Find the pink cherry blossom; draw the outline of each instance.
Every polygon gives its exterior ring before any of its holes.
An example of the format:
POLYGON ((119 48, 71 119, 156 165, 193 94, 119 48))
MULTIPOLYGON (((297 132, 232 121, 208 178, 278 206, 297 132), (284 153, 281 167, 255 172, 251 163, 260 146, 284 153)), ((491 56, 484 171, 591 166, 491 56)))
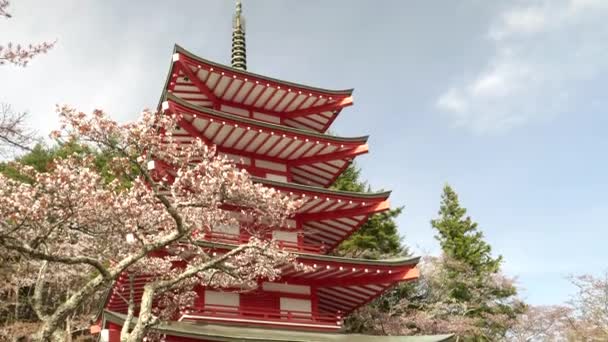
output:
MULTIPOLYGON (((237 169, 232 162, 216 154, 215 149, 199 140, 186 144, 176 141, 168 132, 176 126, 178 117, 144 111, 138 121, 120 125, 100 110, 88 115, 66 106, 57 108, 61 119, 61 130, 52 133, 53 138, 63 142, 74 140, 110 154, 109 168, 114 180, 108 181, 97 167, 93 156, 74 155, 55 161, 48 173, 18 164, 13 165, 31 182, 24 182, 0 175, 0 253, 16 256, 13 260, 20 272, 15 274, 11 282, 25 282, 35 287, 34 307, 43 324, 37 336, 41 340, 51 340, 60 325, 87 297, 109 288, 120 275, 149 275, 139 310, 139 318, 132 332, 124 331, 124 338, 130 341, 140 341, 158 321, 169 317, 192 304, 194 286, 233 287, 254 288, 260 279, 277 279, 280 275, 280 266, 294 261, 292 255, 279 249, 275 243, 266 239, 268 229, 285 226, 285 220, 294 213, 299 204, 274 190, 253 182, 246 171, 237 169), (246 227, 252 236, 249 243, 216 255, 196 241, 216 225, 235 223, 234 215, 225 208, 236 208, 248 218, 246 227), (41 294, 49 284, 60 284, 71 289, 69 297, 49 310, 43 310, 40 302, 41 294)), ((125 298, 130 304, 129 317, 133 318, 134 298, 125 298)))

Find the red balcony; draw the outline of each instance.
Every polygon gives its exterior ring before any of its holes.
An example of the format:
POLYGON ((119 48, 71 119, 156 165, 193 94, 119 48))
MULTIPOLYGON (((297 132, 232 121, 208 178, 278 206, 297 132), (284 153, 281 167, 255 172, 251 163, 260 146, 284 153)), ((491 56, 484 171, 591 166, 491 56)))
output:
POLYGON ((278 326, 285 326, 302 329, 317 330, 336 330, 341 328, 341 317, 331 314, 321 314, 301 311, 281 310, 275 310, 256 307, 241 307, 221 305, 205 305, 204 307, 192 309, 185 312, 180 319, 180 321, 202 321, 225 322, 248 324, 278 326))
MULTIPOLYGON (((204 235, 204 239, 210 241, 222 243, 233 244, 239 245, 247 243, 249 241, 250 235, 242 234, 238 235, 218 232, 209 232, 204 235)), ((279 246, 283 249, 290 251, 318 254, 326 252, 324 246, 320 245, 307 245, 307 244, 278 240, 277 242, 279 246)))

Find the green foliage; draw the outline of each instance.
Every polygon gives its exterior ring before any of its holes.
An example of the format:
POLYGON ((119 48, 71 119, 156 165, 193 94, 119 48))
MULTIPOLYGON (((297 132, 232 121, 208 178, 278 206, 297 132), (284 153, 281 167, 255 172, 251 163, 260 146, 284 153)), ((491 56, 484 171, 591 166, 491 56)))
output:
POLYGON ((397 216, 401 214, 403 208, 398 208, 379 213, 371 216, 369 220, 356 232, 338 246, 338 253, 355 257, 360 257, 374 259, 385 257, 403 256, 409 254, 407 248, 402 245, 395 220, 397 216))
POLYGON ((516 289, 511 279, 504 276, 500 270, 502 257, 492 257, 490 245, 484 241, 483 236, 476 223, 466 216, 466 209, 460 206, 457 195, 451 187, 445 186, 438 218, 431 221, 432 226, 437 230, 437 238, 444 254, 440 257, 428 258, 419 266, 422 274, 416 282, 400 284, 348 318, 344 324, 350 332, 386 335, 424 335, 450 333, 455 333, 460 341, 490 341, 503 340, 506 333, 525 309, 525 305, 516 296, 516 289))
POLYGON ((510 322, 524 310, 524 306, 515 297, 517 293, 515 286, 511 283, 504 282, 496 287, 496 279, 501 278, 500 268, 503 256, 493 257, 491 247, 484 239, 483 233, 478 229, 478 225, 466 214, 466 209, 460 206, 457 193, 448 185, 444 185, 438 219, 431 220, 431 226, 437 230, 436 238, 439 242, 445 259, 451 261, 439 264, 446 276, 443 281, 433 284, 447 290, 446 302, 458 303, 469 308, 466 314, 466 318, 476 320, 480 331, 484 331, 484 336, 468 336, 466 340, 481 341, 492 340, 497 337, 503 336, 509 327, 505 322, 510 322), (495 322, 504 322, 499 324, 495 322))
MULTIPOLYGON (((373 215, 370 218, 360 229, 339 245, 335 252, 337 255, 375 259, 382 257, 400 256, 409 254, 407 248, 403 246, 401 237, 399 235, 396 219, 402 212, 403 208, 401 207, 373 215)), ((343 191, 362 192, 372 192, 368 184, 360 179, 360 170, 354 165, 350 165, 338 178, 332 187, 334 189, 343 191)))
MULTIPOLYGON (((33 150, 24 156, 18 159, 18 161, 22 161, 24 165, 28 165, 33 167, 39 171, 45 170, 47 166, 51 159, 48 150, 44 149, 44 147, 40 145, 36 145, 33 150)), ((25 182, 31 183, 31 180, 29 178, 22 174, 10 163, 4 162, 0 164, 0 173, 1 173, 8 177, 25 182)))
MULTIPOLYGON (((400 207, 373 215, 369 219, 360 229, 339 245, 335 252, 338 255, 373 259, 406 256, 410 254, 408 249, 403 243, 402 239, 399 235, 396 219, 402 212, 404 208, 400 207)), ((360 312, 350 315, 345 322, 347 330, 352 333, 368 333, 373 332, 373 320, 389 311, 394 304, 411 293, 413 284, 409 283, 404 283, 396 286, 366 307, 366 316, 360 312), (371 320, 367 313, 373 313, 371 320)), ((359 192, 371 192, 370 186, 360 179, 360 169, 351 164, 338 178, 332 187, 337 190, 359 192)))
POLYGON ((483 240, 483 233, 477 229, 477 223, 472 221, 470 217, 466 216, 466 208, 461 207, 459 203, 458 196, 450 186, 446 184, 443 189, 442 200, 439 212, 439 218, 431 220, 431 224, 437 231, 436 237, 439 242, 444 254, 449 258, 462 263, 470 267, 475 271, 479 273, 495 273, 499 270, 502 260, 502 255, 494 259, 491 254, 491 246, 483 240))
POLYGON ((369 185, 364 181, 360 180, 360 176, 361 170, 355 166, 354 163, 348 166, 344 171, 336 180, 332 186, 333 189, 344 191, 359 192, 364 192, 369 191, 369 185))
MULTIPOLYGON (((74 155, 82 157, 89 156, 94 156, 95 160, 95 165, 98 169, 106 182, 110 182, 117 177, 112 168, 110 161, 112 156, 109 151, 101 151, 95 150, 88 146, 80 143, 72 141, 49 147, 39 144, 34 147, 30 152, 22 156, 16 160, 19 164, 33 167, 35 169, 40 172, 47 172, 52 166, 55 159, 63 159, 74 155)), ((10 162, 0 163, 0 172, 8 177, 26 182, 33 181, 27 177, 14 167, 14 163, 10 162)), ((121 175, 120 179, 124 187, 129 186, 131 177, 128 175, 121 175)))

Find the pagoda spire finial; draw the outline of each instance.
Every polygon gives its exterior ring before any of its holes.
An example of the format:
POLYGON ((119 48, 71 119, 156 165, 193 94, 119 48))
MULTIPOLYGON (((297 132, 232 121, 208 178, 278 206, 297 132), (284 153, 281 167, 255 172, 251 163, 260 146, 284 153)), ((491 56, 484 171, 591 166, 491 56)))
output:
POLYGON ((232 67, 238 69, 247 70, 246 63, 246 56, 245 33, 245 24, 244 17, 241 16, 242 10, 242 5, 240 0, 237 0, 236 5, 236 11, 233 20, 232 46, 231 63, 232 67))

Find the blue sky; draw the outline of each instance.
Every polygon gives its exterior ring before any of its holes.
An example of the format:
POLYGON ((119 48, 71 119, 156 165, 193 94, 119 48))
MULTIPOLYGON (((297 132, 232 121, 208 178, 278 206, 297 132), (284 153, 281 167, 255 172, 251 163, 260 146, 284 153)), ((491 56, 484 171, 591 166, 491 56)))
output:
MULTIPOLYGON (((608 231, 605 217, 608 212, 607 108, 608 42, 607 0, 495 1, 473 0, 449 1, 409 1, 245 0, 249 70, 278 78, 326 88, 355 88, 355 106, 344 110, 332 130, 345 136, 370 135, 370 154, 357 159, 373 188, 393 189, 392 204, 406 206, 398 223, 407 243, 420 255, 439 252, 428 221, 436 215, 443 183, 451 183, 497 253, 505 257, 504 272, 518 278, 523 298, 535 304, 563 303, 574 290, 565 278, 570 274, 603 272, 606 268, 608 231)), ((56 48, 24 69, 3 66, 0 70, 0 100, 31 114, 31 125, 44 135, 56 125, 55 104, 68 103, 86 111, 101 107, 120 120, 134 119, 142 108, 156 106, 175 42, 205 58, 228 64, 233 1, 147 1, 143 2, 60 0, 51 1, 15 0, 12 6, 13 19, 0 21, 2 41, 32 42, 58 39, 56 48)))

